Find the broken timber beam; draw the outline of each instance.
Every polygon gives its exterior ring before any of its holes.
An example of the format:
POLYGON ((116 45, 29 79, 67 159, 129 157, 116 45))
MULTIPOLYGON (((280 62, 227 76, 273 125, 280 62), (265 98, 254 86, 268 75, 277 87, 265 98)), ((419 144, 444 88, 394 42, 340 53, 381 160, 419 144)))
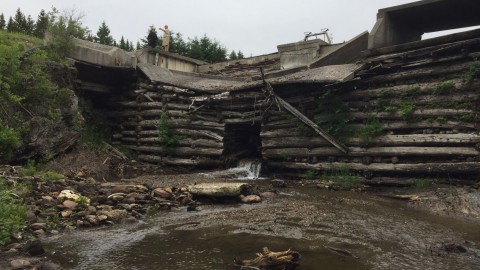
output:
POLYGON ((281 106, 304 123, 309 126, 317 133, 334 146, 344 153, 348 153, 348 148, 339 142, 338 141, 323 130, 316 124, 287 102, 278 96, 276 96, 276 98, 281 106))

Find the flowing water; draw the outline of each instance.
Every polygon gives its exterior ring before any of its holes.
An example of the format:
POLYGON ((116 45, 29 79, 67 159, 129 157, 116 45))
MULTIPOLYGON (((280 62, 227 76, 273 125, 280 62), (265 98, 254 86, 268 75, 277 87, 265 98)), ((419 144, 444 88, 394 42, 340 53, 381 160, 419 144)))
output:
MULTIPOLYGON (((240 269, 233 264, 234 258, 251 259, 266 246, 273 251, 283 251, 291 248, 302 254, 300 269, 480 269, 480 228, 478 223, 433 215, 407 207, 405 202, 392 200, 372 194, 326 191, 308 187, 284 188, 280 194, 255 205, 221 204, 201 206, 198 212, 188 212, 183 208, 159 213, 145 222, 108 228, 81 230, 47 239, 46 248, 49 259, 67 269, 114 269, 118 270, 143 269, 240 269), (450 252, 447 246, 464 246, 467 252, 450 252)), ((255 181, 260 185, 267 185, 266 181, 255 181)))
POLYGON ((221 171, 217 171, 209 174, 218 177, 226 177, 238 180, 256 180, 260 179, 260 173, 262 164, 260 160, 247 160, 239 160, 237 167, 231 168, 227 170, 221 171))

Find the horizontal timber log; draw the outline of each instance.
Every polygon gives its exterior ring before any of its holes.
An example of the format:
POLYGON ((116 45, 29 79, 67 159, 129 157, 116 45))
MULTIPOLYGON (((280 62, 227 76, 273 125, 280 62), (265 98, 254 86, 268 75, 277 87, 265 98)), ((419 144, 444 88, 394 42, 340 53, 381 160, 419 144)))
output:
MULTIPOLYGON (((369 145, 396 146, 447 146, 472 144, 480 143, 480 135, 476 134, 409 134, 407 135, 386 135, 373 138, 369 140, 369 145)), ((277 148, 295 148, 308 146, 309 148, 322 146, 326 146, 329 144, 323 138, 313 137, 299 137, 295 137, 263 138, 262 143, 262 149, 277 148)), ((364 143, 358 138, 351 138, 346 141, 346 144, 350 146, 359 146, 364 143)))
MULTIPOLYGON (((204 138, 210 138, 220 142, 224 141, 223 140, 223 136, 218 133, 211 131, 198 129, 200 130, 180 129, 172 129, 172 132, 175 134, 192 136, 204 138)), ((158 130, 147 130, 137 131, 129 130, 125 130, 120 133, 124 136, 128 136, 149 137, 157 137, 160 135, 159 134, 158 130)))
POLYGON ((161 157, 149 155, 138 155, 138 159, 142 161, 154 163, 162 163, 170 165, 181 166, 187 166, 210 167, 217 167, 223 165, 222 161, 218 159, 199 158, 195 159, 186 159, 167 157, 161 157))
MULTIPOLYGON (((220 124, 215 122, 205 121, 191 121, 183 119, 173 119, 169 121, 170 127, 175 128, 183 127, 187 128, 198 129, 216 130, 223 131, 224 129, 224 124, 220 124)), ((155 129, 157 128, 159 121, 157 120, 144 120, 137 122, 125 122, 123 125, 127 127, 129 126, 136 127, 134 126, 145 127, 155 129)))
POLYGON ((465 62, 460 64, 451 64, 447 66, 436 66, 424 68, 411 69, 399 72, 382 74, 383 75, 378 75, 368 78, 362 80, 362 83, 391 83, 395 81, 407 80, 414 79, 418 79, 424 77, 430 78, 433 76, 445 75, 450 74, 463 72, 469 69, 471 65, 471 62, 465 62))
POLYGON ((202 148, 180 147, 171 147, 149 146, 141 146, 125 145, 126 148, 136 151, 144 153, 156 153, 164 155, 188 156, 220 156, 224 153, 222 148, 218 149, 210 148, 202 148))
MULTIPOLYGON (((451 156, 449 155, 476 156, 480 153, 473 147, 372 147, 368 148, 354 147, 349 147, 349 151, 348 156, 451 156)), ((295 157, 329 156, 345 156, 346 154, 333 147, 319 147, 317 148, 287 148, 265 149, 262 151, 262 155, 268 158, 295 157)))
POLYGON ((399 173, 446 173, 444 174, 453 173, 480 173, 480 163, 478 162, 439 163, 431 163, 409 164, 399 164, 373 163, 369 165, 365 165, 360 163, 317 163, 313 164, 293 162, 273 162, 268 162, 268 166, 273 169, 282 169, 289 168, 287 169, 318 170, 347 169, 358 171, 396 172, 399 173))
MULTIPOLYGON (((223 147, 223 143, 216 140, 200 139, 182 139, 177 142, 178 147, 179 146, 185 146, 193 148, 211 148, 222 149, 223 147)), ((159 137, 146 137, 142 138, 128 137, 123 137, 121 140, 125 142, 138 142, 142 144, 155 144, 160 145, 161 141, 159 137)))

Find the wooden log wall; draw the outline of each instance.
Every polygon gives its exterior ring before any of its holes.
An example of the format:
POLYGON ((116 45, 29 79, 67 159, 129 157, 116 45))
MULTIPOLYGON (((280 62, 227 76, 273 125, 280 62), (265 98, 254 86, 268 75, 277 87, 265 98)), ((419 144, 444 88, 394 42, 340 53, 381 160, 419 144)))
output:
POLYGON ((269 102, 260 88, 246 89, 242 91, 211 92, 180 88, 147 81, 138 84, 130 99, 119 103, 121 108, 113 115, 122 122, 121 129, 114 137, 117 143, 137 152, 141 161, 174 165, 205 167, 222 166, 237 149, 255 149, 241 145, 254 140, 256 128, 246 128, 246 132, 242 134, 242 127, 256 126, 260 125, 261 155, 271 172, 302 175, 307 170, 319 171, 345 169, 362 173, 367 179, 404 176, 448 178, 453 177, 476 178, 480 171, 480 150, 479 118, 478 114, 480 89, 480 60, 480 39, 396 53, 368 57, 364 60, 365 68, 358 72, 355 80, 328 86, 317 84, 289 84, 273 86, 275 93, 321 127, 348 148, 348 153, 344 153, 333 146, 288 112, 269 102), (162 113, 168 116, 169 128, 172 136, 178 136, 174 146, 165 146, 159 135, 158 127, 162 113), (252 136, 253 140, 239 140, 245 136, 252 136))
POLYGON ((275 89, 278 94, 325 129, 329 130, 348 147, 349 153, 345 154, 314 133, 286 112, 271 111, 261 130, 262 153, 271 172, 282 171, 300 175, 307 170, 317 171, 320 175, 324 170, 352 170, 363 174, 366 178, 392 176, 434 177, 440 178, 459 177, 477 179, 480 169, 480 151, 479 118, 478 114, 480 89, 480 61, 477 60, 480 40, 475 42, 462 42, 463 46, 452 44, 369 58, 365 59, 366 68, 357 74, 359 80, 326 88, 297 85, 275 89))
POLYGON ((112 113, 114 118, 122 124, 119 131, 113 136, 116 143, 137 153, 140 161, 162 164, 201 167, 219 167, 225 164, 227 144, 236 142, 225 139, 226 135, 233 138, 233 134, 227 134, 226 124, 242 124, 256 122, 260 125, 262 118, 262 109, 263 104, 261 91, 253 91, 249 93, 236 92, 238 93, 200 91, 164 85, 145 80, 139 83, 126 101, 117 102, 118 110, 112 113), (162 115, 167 119, 168 138, 176 137, 171 145, 166 144, 159 131, 162 115))

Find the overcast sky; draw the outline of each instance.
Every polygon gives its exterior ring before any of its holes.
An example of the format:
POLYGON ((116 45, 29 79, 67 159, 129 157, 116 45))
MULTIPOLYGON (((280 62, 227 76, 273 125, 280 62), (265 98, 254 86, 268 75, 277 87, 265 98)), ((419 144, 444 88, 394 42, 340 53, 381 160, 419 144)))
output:
POLYGON ((416 1, 412 0, 273 0, 139 0, 135 1, 129 0, 0 0, 0 13, 4 13, 7 20, 9 16, 13 16, 17 8, 21 9, 24 14, 29 15, 36 19, 41 9, 50 10, 52 6, 62 11, 74 9, 84 14, 84 23, 95 35, 100 24, 105 21, 109 27, 112 35, 116 40, 120 40, 122 35, 135 43, 141 38, 146 36, 149 26, 154 24, 157 28, 168 24, 171 31, 182 33, 185 38, 206 35, 217 40, 229 50, 242 51, 246 57, 277 52, 277 45, 303 40, 304 32, 318 32, 323 28, 328 28, 333 37, 334 44, 348 40, 364 31, 370 31, 376 20, 377 9, 416 1))

